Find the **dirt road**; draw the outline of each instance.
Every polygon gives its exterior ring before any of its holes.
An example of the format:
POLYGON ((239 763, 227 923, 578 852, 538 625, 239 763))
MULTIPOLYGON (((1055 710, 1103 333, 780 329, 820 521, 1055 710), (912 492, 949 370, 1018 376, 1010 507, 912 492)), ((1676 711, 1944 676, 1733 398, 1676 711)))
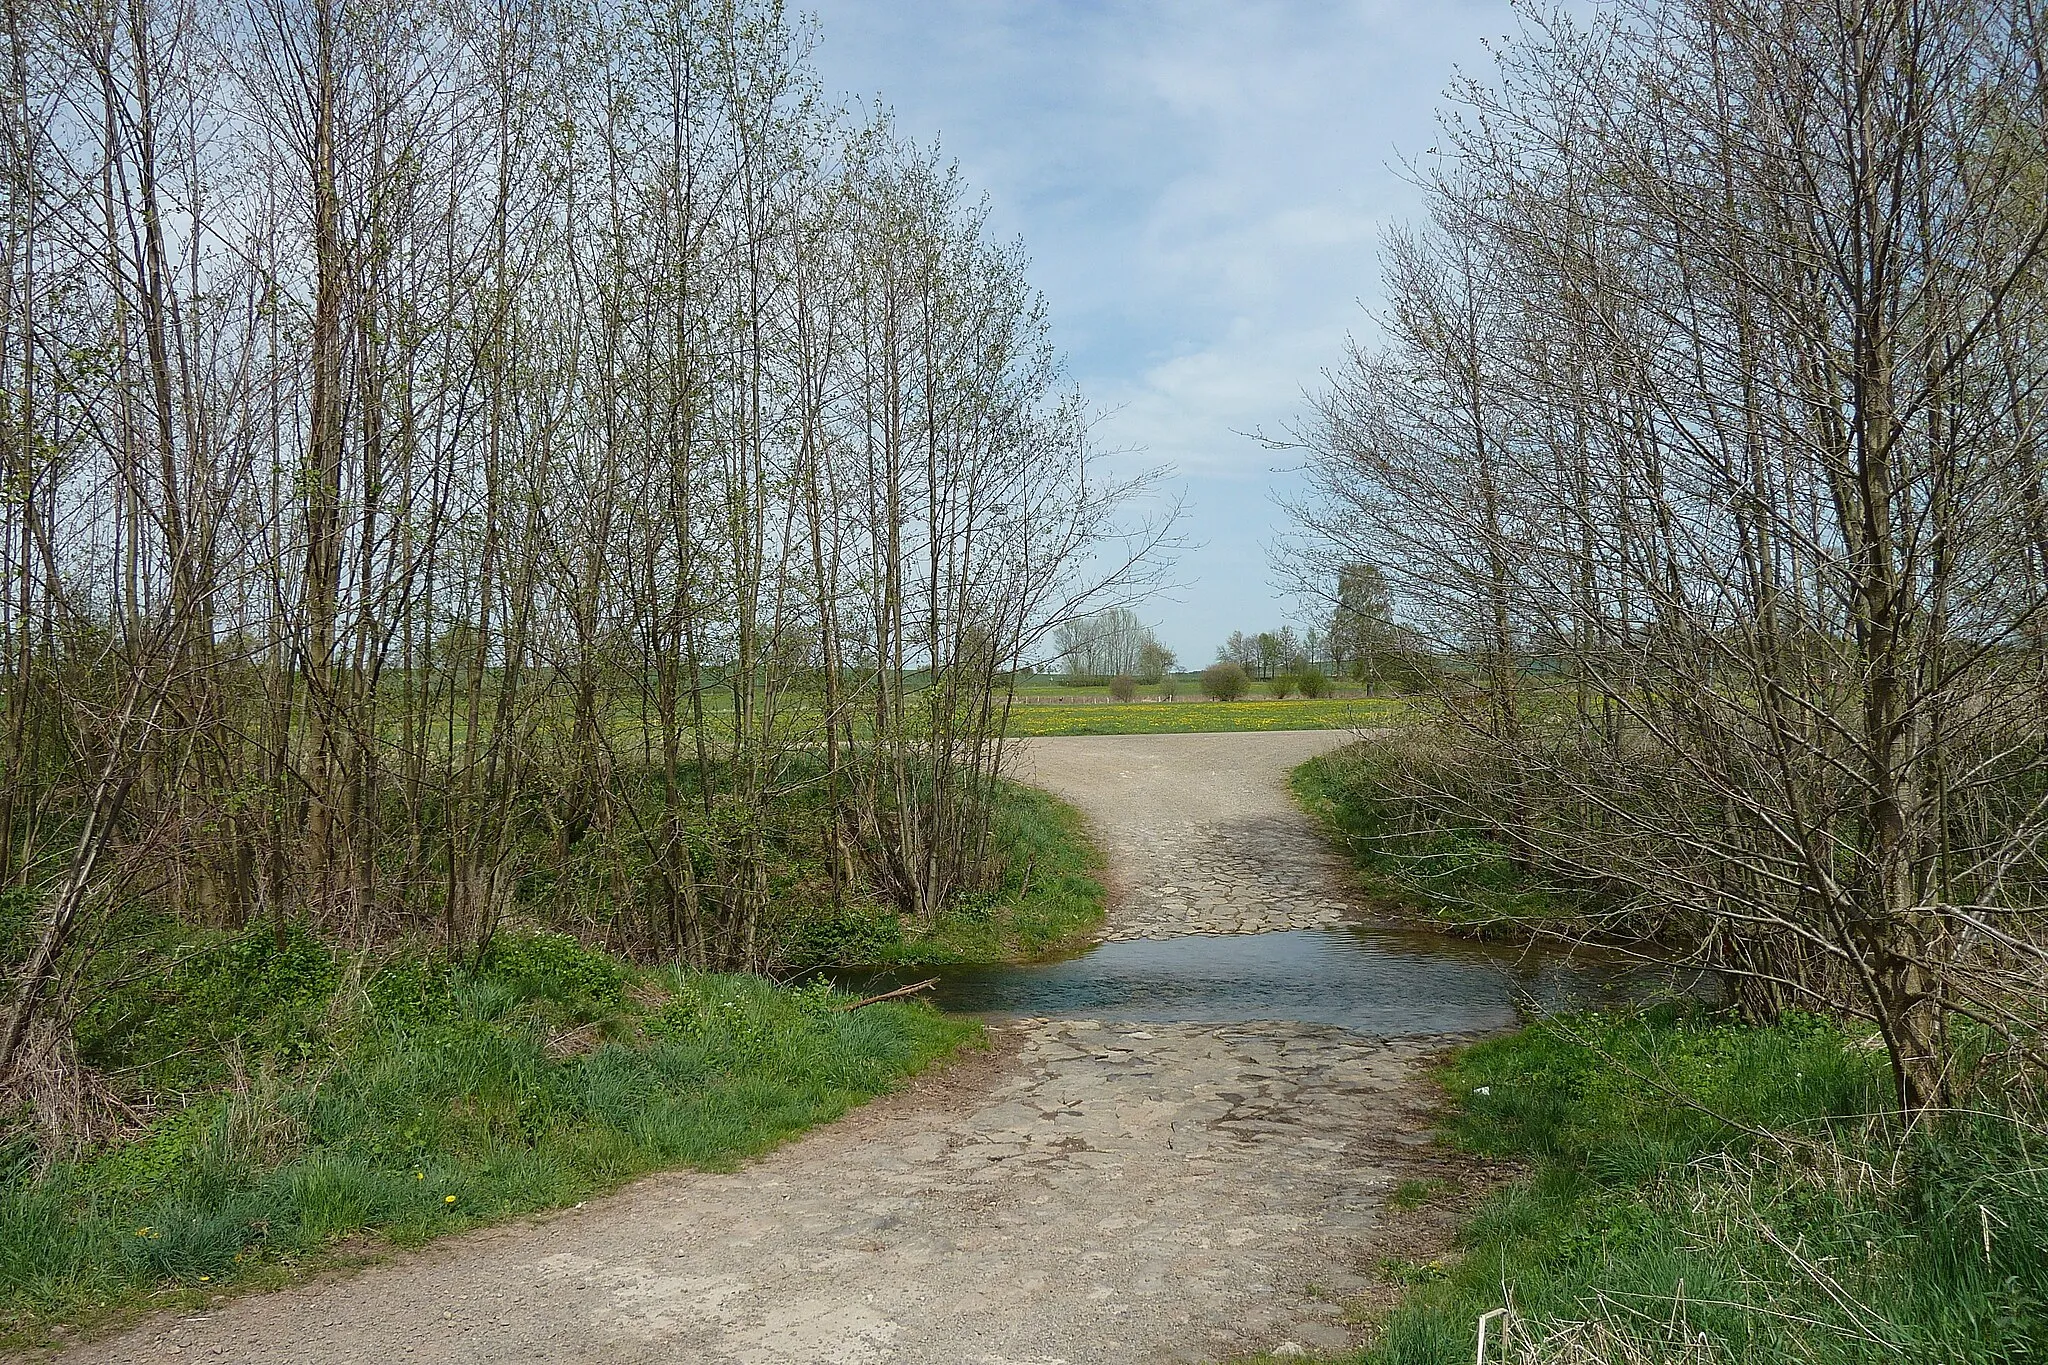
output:
MULTIPOLYGON (((751 1365, 1039 1365, 1214 1360, 1240 1351, 1342 1347, 1351 1336, 1333 1300, 1360 1286, 1390 1189, 1427 1163, 1412 1076, 1431 1040, 1375 1040, 1309 1024, 1147 1025, 1063 1019, 1015 1022, 995 1031, 996 1046, 731 1175, 662 1174, 570 1211, 466 1235, 343 1278, 231 1302, 197 1318, 160 1320, 65 1356, 66 1361, 228 1360, 361 1365, 402 1361, 747 1362, 751 1365)), ((1044 740, 1030 745, 1019 771, 1084 807, 1105 839, 1122 897, 1109 933, 1123 937, 1320 923, 1342 911, 1327 857, 1283 791, 1287 769, 1342 736, 1278 733, 1044 740)))
POLYGON ((1346 917, 1337 857, 1295 804, 1285 785, 1291 768, 1350 739, 1348 732, 1303 731, 1039 739, 1022 748, 1013 775, 1055 792, 1084 811, 1107 854, 1117 901, 1104 937, 1111 940, 1273 931, 1336 924, 1346 917))

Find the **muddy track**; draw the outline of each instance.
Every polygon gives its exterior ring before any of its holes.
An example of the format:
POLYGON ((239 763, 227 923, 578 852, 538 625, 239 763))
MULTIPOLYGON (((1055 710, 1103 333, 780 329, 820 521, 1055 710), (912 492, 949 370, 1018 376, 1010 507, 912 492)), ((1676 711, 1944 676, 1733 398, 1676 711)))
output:
MULTIPOLYGON (((1372 1288, 1370 1267, 1402 1224, 1385 1200, 1400 1179, 1434 1169, 1418 1063, 1444 1039, 1370 1039, 1317 1025, 1143 1025, 1057 1018, 1011 1022, 994 1031, 995 1045, 729 1175, 659 1174, 572 1210, 474 1232, 345 1276, 225 1303, 200 1316, 159 1319, 63 1356, 64 1361, 240 1360, 254 1362, 541 1361, 1036 1365, 1213 1360, 1254 1349, 1344 1347, 1354 1336, 1337 1301, 1372 1288)), ((1287 770, 1342 735, 1273 733, 1036 740, 1020 756, 1019 772, 1082 806, 1105 842, 1119 894, 1109 937, 1292 927, 1329 922, 1346 912, 1333 864, 1283 788, 1287 770)))

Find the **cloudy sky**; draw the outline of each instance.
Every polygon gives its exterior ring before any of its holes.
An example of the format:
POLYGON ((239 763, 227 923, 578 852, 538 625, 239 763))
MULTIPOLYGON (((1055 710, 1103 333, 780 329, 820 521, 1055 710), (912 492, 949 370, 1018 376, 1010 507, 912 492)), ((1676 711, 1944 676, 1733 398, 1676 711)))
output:
POLYGON ((992 202, 997 230, 1026 242, 1072 374, 1108 418, 1097 431, 1104 445, 1143 448, 1147 461, 1171 467, 1186 497, 1189 540, 1174 577, 1183 586, 1140 607, 1188 666, 1208 663, 1224 635, 1300 619, 1303 609, 1276 580, 1265 550, 1286 527, 1274 495, 1289 483, 1289 460, 1239 433, 1285 430, 1323 369, 1339 361, 1347 333, 1370 333, 1381 232, 1418 211, 1399 165, 1432 145, 1439 96, 1457 71, 1489 71, 1484 42, 1511 27, 1507 4, 1478 0, 809 0, 819 22, 818 67, 828 88, 892 105, 905 135, 939 142, 992 202))

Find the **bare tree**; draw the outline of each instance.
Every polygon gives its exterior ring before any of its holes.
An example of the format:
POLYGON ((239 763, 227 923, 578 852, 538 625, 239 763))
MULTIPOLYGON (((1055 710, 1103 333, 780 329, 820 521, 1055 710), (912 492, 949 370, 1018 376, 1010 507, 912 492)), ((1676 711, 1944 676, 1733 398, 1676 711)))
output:
POLYGON ((106 911, 138 895, 204 931, 428 939, 450 954, 479 954, 508 915, 561 923, 624 950, 722 968, 770 966, 819 880, 842 902, 886 901, 926 919, 1001 872, 988 834, 1011 676, 1059 624, 1124 596, 1152 572, 1172 518, 1131 519, 1148 477, 1105 477, 1079 398, 1064 389, 1020 247, 995 240, 954 169, 889 126, 830 107, 811 73, 808 30, 770 3, 524 8, 488 0, 242 0, 218 9, 94 2, 5 8, 0 101, 0 470, 0 872, 39 908, 0 1005, 0 1075, 18 1087, 28 1042, 56 1030, 106 911))
POLYGON ((1301 510, 1311 544, 1384 566, 1404 620, 1449 661, 1437 717, 1463 757, 1456 778, 1418 794, 1423 804, 1495 827, 1518 856, 1603 891, 1618 923, 1674 941, 1742 977, 1750 1008, 1820 1007, 1870 1018, 1889 1047, 1902 1109, 1937 1107, 1953 1093, 1956 1020, 1977 1021, 2027 1049, 2040 1018, 2042 577, 2039 367, 2048 219, 2036 189, 2048 148, 2042 35, 2031 13, 1957 0, 1848 0, 1819 12, 1726 0, 1641 1, 1606 11, 1589 26, 1537 16, 1505 50, 1499 84, 1465 86, 1430 187, 1431 231, 1390 241, 1388 344, 1358 351, 1332 380, 1303 436, 1316 493, 1301 510))

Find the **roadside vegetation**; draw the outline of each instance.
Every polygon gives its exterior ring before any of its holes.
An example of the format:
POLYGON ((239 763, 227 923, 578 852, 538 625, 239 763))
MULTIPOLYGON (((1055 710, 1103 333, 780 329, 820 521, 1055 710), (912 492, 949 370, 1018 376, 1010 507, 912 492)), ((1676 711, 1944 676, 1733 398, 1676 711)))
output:
POLYGON ((1972 1034, 1988 1029, 1996 1053, 2048 1062, 2048 571, 2048 424, 2031 396, 2048 383, 2048 200, 2031 191, 2048 159, 2048 85, 2034 14, 1989 4, 1873 6, 1798 25, 1771 7, 1702 0, 1615 0, 1584 16, 1531 10, 1497 51, 1499 78, 1458 87, 1429 176, 1427 221, 1390 239, 1385 259, 1391 327, 1333 371, 1296 434, 1306 461, 1294 563, 1337 614, 1389 607, 1396 650, 1436 664, 1415 714, 1417 765, 1387 764, 1372 815, 1418 848, 1410 880, 1440 879, 1480 917, 1511 911, 1514 881, 1571 889, 1603 934, 1655 943, 1727 977, 1746 1017, 1766 1024, 1793 1010, 1870 1024, 1883 1043, 1901 1116, 1948 1111, 1973 1090, 1972 1034))
MULTIPOLYGON (((1442 1067, 1445 1142, 1518 1174, 1478 1202, 1446 1255, 1389 1256, 1373 1272, 1400 1295, 1398 1306, 1370 1314, 1372 1345, 1346 1365, 1460 1365, 1474 1358, 1480 1321, 1488 1322, 1488 1359, 1514 1362, 2019 1361, 2048 1331, 2048 1105, 2031 1063, 1979 1029, 1956 1040, 1970 1081, 1948 1113, 1900 1116, 1883 1039, 1867 1022, 1790 1010, 1767 1022, 1697 1005, 1657 1005, 1640 1011, 1561 1015, 1461 1052, 1442 1067)), ((1556 882, 1518 864, 1488 828, 1452 818, 1420 819, 1405 778, 1429 782, 1427 735, 1398 731, 1308 761, 1292 775, 1296 794, 1353 855, 1363 886, 1382 912, 1411 915, 1453 932, 1500 938, 1594 933, 1604 918, 1590 889, 1556 882)), ((1455 1197, 1450 1187, 1415 1199, 1455 1197)))
POLYGON ((116 1138, 49 1162, 19 1133, 6 1149, 7 1181, 0 1188, 0 1349, 50 1341, 56 1328, 101 1328, 153 1307, 184 1306, 525 1211, 563 1206, 660 1166, 724 1169, 887 1089, 976 1036, 979 1028, 913 1003, 886 1002, 858 1009, 823 985, 791 990, 759 978, 638 967, 556 932, 501 932, 478 961, 456 960, 427 944, 344 951, 301 930, 206 933, 137 909, 120 923, 126 951, 102 959, 76 1028, 82 1058, 98 1076, 117 1077, 124 1124, 116 1138))
POLYGON ((1403 713, 1388 712, 1391 727, 1373 737, 1313 758, 1292 771, 1289 782, 1299 802, 1351 856, 1357 884, 1380 913, 1418 918, 1444 930, 1482 938, 1520 939, 1542 934, 1579 937, 1597 932, 1597 897, 1592 888, 1567 886, 1539 875, 1517 859, 1496 823, 1476 818, 1466 805, 1413 799, 1413 792, 1457 779, 1461 767, 1445 762, 1425 725, 1403 722, 1403 713))
POLYGON ((0 108, 8 159, 0 368, 9 402, 0 440, 17 492, 0 503, 0 890, 23 896, 28 921, 0 964, 0 1128, 89 1143, 117 1112, 43 1105, 50 1093, 99 1094, 70 1026, 127 903, 158 904, 195 931, 303 933, 342 946, 430 942, 455 960, 480 961, 506 923, 557 929, 635 960, 716 972, 776 969, 816 912, 893 915, 912 938, 1004 897, 998 759, 1011 679, 1062 626, 1149 583, 1171 545, 1173 512, 1145 474, 1104 478, 1018 243, 997 240, 958 173, 870 105, 839 111, 820 87, 803 21, 762 0, 647 16, 578 2, 534 18, 475 4, 395 4, 374 23, 238 0, 212 12, 138 9, 109 48, 103 22, 41 8, 0 34, 16 88, 0 108), (173 158, 155 156, 161 129, 210 129, 173 158))
MULTIPOLYGON (((1047 794, 1005 782, 994 797, 992 843, 1003 859, 986 893, 958 897, 929 923, 905 919, 885 897, 805 898, 827 883, 800 819, 785 820, 774 959, 807 984, 638 963, 531 924, 500 927, 478 953, 453 954, 429 937, 347 947, 298 923, 206 930, 138 900, 119 913, 72 997, 70 1070, 42 1078, 0 1149, 0 1350, 95 1331, 154 1307, 189 1305, 522 1212, 562 1206, 659 1167, 727 1168, 886 1090, 980 1036, 980 1028, 917 1003, 885 1001, 857 1009, 813 968, 1029 959, 1062 951, 1095 931, 1105 911, 1099 859, 1075 810, 1047 794)), ((34 926, 34 899, 19 892, 6 900, 0 931, 15 949, 34 926)), ((552 881, 526 889, 539 905, 565 892, 552 881)))
POLYGON ((1091 939, 1106 914, 1106 892, 1101 878, 1102 854, 1089 839, 1081 813, 1042 790, 1005 782, 998 791, 992 810, 995 846, 1002 851, 1002 868, 985 891, 957 896, 927 924, 907 919, 885 903, 818 908, 793 927, 784 946, 784 959, 791 967, 937 965, 951 963, 1028 961, 1066 953, 1091 939))
POLYGON ((0 239, 0 580, 0 1335, 294 1271, 360 1234, 386 1244, 569 1199, 660 1164, 727 1164, 879 1092, 973 1034, 912 1005, 863 1008, 773 979, 820 965, 1039 956, 1098 923, 1102 894, 1073 813, 1004 781, 998 768, 1012 679, 1064 624, 1143 590, 1171 546, 1174 509, 1144 473, 1105 478, 1024 259, 952 166, 867 101, 843 110, 820 85, 805 21, 768 0, 643 11, 577 1, 542 12, 398 0, 376 11, 233 0, 210 9, 33 7, 4 28, 0 239))
POLYGON ((1143 702, 1066 707, 1049 705, 1012 707, 1006 730, 1011 737, 1373 728, 1388 723, 1401 713, 1400 699, 1356 697, 1318 700, 1262 698, 1227 701, 1143 702))
POLYGON ((1422 176, 1428 214, 1387 241, 1384 331, 1333 370, 1297 432, 1308 484, 1289 557, 1301 583, 1400 656, 1430 661, 1399 731, 1305 768, 1295 788, 1349 845, 1373 893, 1464 932, 1627 942, 1726 983, 1728 1008, 1559 1017, 1468 1051, 1446 1067, 1448 1140, 1522 1170, 1477 1206, 1450 1255, 1383 1267, 1406 1297, 1379 1322, 1371 1362, 1473 1361, 1517 1364, 2030 1360, 2048 1336, 2048 732, 2048 420, 2036 397, 2048 383, 2048 82, 2037 13, 1987 3, 1854 5, 1820 15, 1721 0, 1613 0, 1581 13, 1524 8, 1490 78, 1460 83, 1422 176))
MULTIPOLYGON (((2041 1159, 2048 1131, 2029 1101, 1988 1086, 1969 1109, 1938 1126, 1902 1124, 1890 1108, 1890 1068, 1870 1032, 1795 1013, 1767 1027, 1665 1008, 1638 1015, 1566 1015, 1466 1051, 1440 1073, 1451 1099, 1446 1138, 1474 1156, 1512 1163, 1526 1173, 1480 1203, 1445 1256, 1388 1256, 1373 1273, 1405 1292, 1397 1307, 1372 1317, 1373 1344, 1344 1365, 1469 1365, 1482 1319, 1488 1331, 1487 1360, 1517 1364, 1799 1361, 1827 1365, 1882 1361, 2007 1362, 2031 1359, 2048 1326, 2048 1172, 2041 1159)), ((1414 1199, 1449 1198, 1448 1191, 1416 1189, 1414 1199)))

